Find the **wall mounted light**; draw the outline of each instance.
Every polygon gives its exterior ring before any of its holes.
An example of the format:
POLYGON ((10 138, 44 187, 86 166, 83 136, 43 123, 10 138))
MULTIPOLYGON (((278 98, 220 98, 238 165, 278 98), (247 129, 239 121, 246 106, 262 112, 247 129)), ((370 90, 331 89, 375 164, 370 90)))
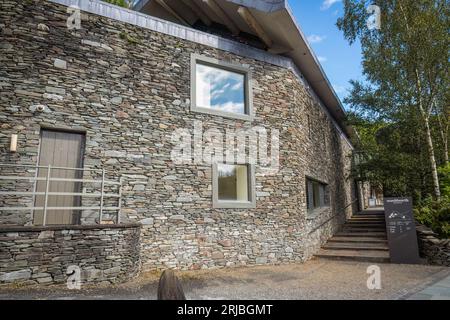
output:
POLYGON ((17 134, 13 134, 11 135, 10 152, 16 153, 14 152, 17 152, 17 148, 18 136, 17 134))

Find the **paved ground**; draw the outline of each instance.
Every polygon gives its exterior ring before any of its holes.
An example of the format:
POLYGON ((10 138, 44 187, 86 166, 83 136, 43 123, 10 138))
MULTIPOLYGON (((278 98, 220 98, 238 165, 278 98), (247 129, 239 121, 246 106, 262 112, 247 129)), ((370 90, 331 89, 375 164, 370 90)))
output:
MULTIPOLYGON (((368 290, 367 285, 367 268, 371 264, 339 261, 332 261, 315 259, 304 264, 214 270, 194 271, 178 273, 188 299, 247 299, 251 300, 270 299, 422 299, 450 298, 450 268, 416 265, 378 264, 381 269, 381 290, 368 290)), ((76 292, 54 287, 43 290, 31 289, 0 289, 0 299, 62 299, 66 300, 81 299, 156 299, 158 275, 152 274, 147 274, 129 283, 111 288, 84 288, 76 292)))
POLYGON ((433 285, 425 286, 424 289, 418 292, 407 297, 407 299, 412 300, 450 300, 450 276, 448 276, 442 280, 437 282, 433 285))

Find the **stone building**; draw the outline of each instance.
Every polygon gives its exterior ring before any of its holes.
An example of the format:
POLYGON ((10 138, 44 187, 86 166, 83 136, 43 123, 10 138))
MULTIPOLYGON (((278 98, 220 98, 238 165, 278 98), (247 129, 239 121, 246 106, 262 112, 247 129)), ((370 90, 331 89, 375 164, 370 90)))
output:
POLYGON ((171 268, 192 269, 300 262, 308 260, 357 208, 357 184, 349 177, 352 153, 351 128, 346 126, 343 108, 285 1, 278 0, 138 1, 135 12, 97 1, 57 0, 39 1, 2 0, 0 4, 0 174, 4 179, 0 180, 0 282, 14 281, 48 283, 64 281, 66 266, 79 265, 85 281, 115 281, 143 270, 171 268), (48 164, 55 167, 48 176, 48 164), (4 178, 22 177, 13 181, 4 178))

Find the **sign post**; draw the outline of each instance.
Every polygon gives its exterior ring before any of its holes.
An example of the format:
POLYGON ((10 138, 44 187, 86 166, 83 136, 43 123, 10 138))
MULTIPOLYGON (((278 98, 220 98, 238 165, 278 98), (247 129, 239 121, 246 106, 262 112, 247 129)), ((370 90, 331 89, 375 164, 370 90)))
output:
POLYGON ((392 263, 407 264, 419 264, 420 261, 415 222, 413 215, 412 204, 412 198, 385 198, 384 202, 386 226, 391 260, 392 263))

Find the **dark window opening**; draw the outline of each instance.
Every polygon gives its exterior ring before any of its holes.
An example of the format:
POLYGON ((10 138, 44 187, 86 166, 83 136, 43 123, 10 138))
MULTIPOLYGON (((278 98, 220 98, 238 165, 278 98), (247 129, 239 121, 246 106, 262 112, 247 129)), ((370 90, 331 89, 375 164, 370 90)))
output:
POLYGON ((327 185, 317 181, 309 179, 306 180, 307 202, 307 207, 309 211, 311 211, 319 208, 328 207, 329 203, 328 187, 327 185))

